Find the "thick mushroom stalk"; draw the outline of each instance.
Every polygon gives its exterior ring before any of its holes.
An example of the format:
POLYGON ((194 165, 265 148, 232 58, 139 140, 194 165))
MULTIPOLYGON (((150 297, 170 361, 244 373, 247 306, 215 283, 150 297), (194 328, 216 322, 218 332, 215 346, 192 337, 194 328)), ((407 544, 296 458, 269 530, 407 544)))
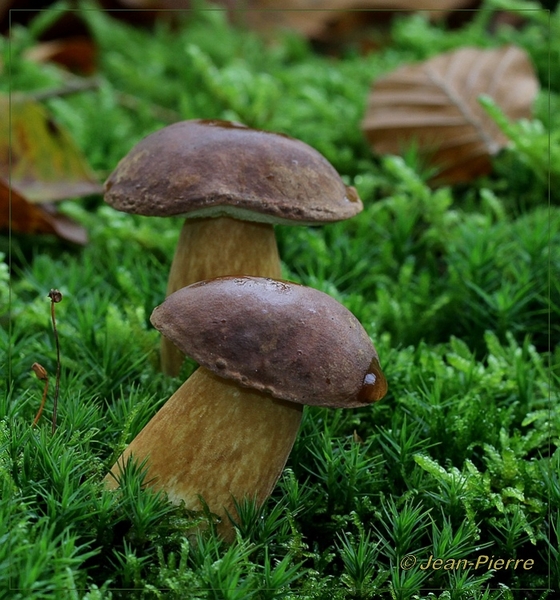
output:
MULTIPOLYGON (((182 228, 168 278, 167 296, 180 289, 196 282, 228 275, 253 275, 277 279, 281 278, 281 266, 273 224, 245 221, 227 217, 186 219, 182 228)), ((170 341, 162 335, 161 344, 161 367, 164 374, 177 377, 186 356, 170 341)))
POLYGON ((238 518, 233 499, 251 498, 261 505, 270 494, 286 463, 298 431, 302 416, 302 405, 276 399, 261 392, 241 387, 233 381, 224 379, 201 367, 182 385, 126 449, 105 479, 108 488, 116 488, 118 475, 131 455, 139 462, 146 458, 148 467, 146 480, 154 487, 165 490, 172 502, 184 502, 187 509, 202 511, 199 495, 205 499, 211 512, 221 518, 217 528, 224 540, 233 541, 234 529, 228 514, 234 519, 238 518))

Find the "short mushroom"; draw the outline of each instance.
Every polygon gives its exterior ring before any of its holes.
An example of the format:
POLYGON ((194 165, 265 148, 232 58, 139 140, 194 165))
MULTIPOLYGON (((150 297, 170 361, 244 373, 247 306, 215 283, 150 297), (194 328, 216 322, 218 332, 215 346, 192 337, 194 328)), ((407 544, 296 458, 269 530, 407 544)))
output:
POLYGON ((155 486, 166 491, 172 502, 184 501, 188 509, 201 510, 199 495, 205 499, 210 510, 222 519, 217 529, 226 540, 232 540, 234 530, 228 514, 237 519, 234 498, 254 498, 259 505, 269 496, 285 465, 299 428, 303 405, 349 408, 362 407, 379 400, 386 394, 387 386, 374 346, 356 317, 342 305, 325 293, 301 285, 257 277, 223 277, 190 285, 170 295, 152 314, 151 323, 187 355, 195 359, 201 366, 177 391, 135 438, 116 462, 105 482, 111 487, 117 487, 117 475, 132 454, 139 461, 147 459, 147 479, 155 486))
MULTIPOLYGON (((105 184, 105 201, 117 210, 144 215, 186 217, 169 274, 167 295, 192 283, 225 275, 250 275, 281 278, 281 269, 273 226, 282 223, 313 225, 343 220, 359 213, 363 207, 355 188, 345 185, 334 168, 320 153, 303 142, 282 134, 253 129, 238 123, 216 120, 189 120, 172 124, 144 138, 121 160, 105 184)), ((162 370, 169 375, 178 375, 184 356, 172 343, 162 338, 162 370)))

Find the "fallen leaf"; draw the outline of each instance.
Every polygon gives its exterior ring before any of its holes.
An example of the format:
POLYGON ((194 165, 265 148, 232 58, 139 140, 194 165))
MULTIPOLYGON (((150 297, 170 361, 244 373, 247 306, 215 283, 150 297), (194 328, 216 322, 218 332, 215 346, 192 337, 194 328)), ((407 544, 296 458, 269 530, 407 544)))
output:
POLYGON ((93 74, 97 69, 96 59, 97 51, 95 44, 92 40, 84 36, 76 36, 39 43, 25 52, 24 58, 38 63, 53 62, 64 67, 72 72, 87 75, 93 74))
POLYGON ((36 205, 30 202, 14 189, 10 190, 8 181, 0 176, 0 230, 6 230, 10 229, 16 232, 30 234, 54 234, 63 239, 76 244, 85 245, 89 240, 85 229, 67 217, 56 212, 52 205, 36 205))
POLYGON ((0 176, 10 179, 12 188, 34 203, 49 202, 79 196, 102 193, 102 188, 88 164, 68 132, 51 118, 46 109, 39 103, 25 96, 12 94, 11 99, 4 95, 0 95, 0 176))
POLYGON ((419 154, 428 165, 438 169, 432 183, 454 183, 468 180, 490 172, 492 167, 490 158, 507 145, 508 140, 480 105, 477 99, 483 94, 491 97, 511 120, 531 117, 531 107, 539 88, 537 79, 528 56, 522 49, 511 45, 499 49, 485 50, 469 47, 439 55, 419 64, 404 66, 374 82, 362 128, 374 151, 380 154, 402 154, 412 143, 417 145, 419 154))
POLYGON ((387 14, 406 11, 415 12, 419 10, 426 11, 431 20, 438 20, 448 15, 450 11, 470 5, 473 0, 426 0, 421 3, 416 0, 312 0, 285 0, 281 3, 276 0, 248 0, 243 8, 235 8, 236 18, 242 15, 244 24, 252 28, 269 34, 284 29, 294 30, 311 39, 326 42, 336 41, 332 38, 338 36, 342 33, 347 34, 347 28, 360 28, 364 24, 371 27, 377 22, 387 20, 387 14))

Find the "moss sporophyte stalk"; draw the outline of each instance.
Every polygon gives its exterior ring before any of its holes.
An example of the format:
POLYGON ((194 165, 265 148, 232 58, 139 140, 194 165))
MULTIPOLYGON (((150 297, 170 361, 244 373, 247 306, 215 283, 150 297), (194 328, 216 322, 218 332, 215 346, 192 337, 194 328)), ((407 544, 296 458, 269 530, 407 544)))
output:
POLYGON ((34 372, 39 380, 45 382, 44 385, 42 397, 40 405, 33 422, 33 427, 37 424, 42 414, 43 409, 45 404, 48 392, 48 376, 47 372, 41 364, 37 363, 33 363, 31 368, 34 372))
POLYGON ((61 302, 62 298, 62 293, 56 289, 51 289, 48 296, 51 300, 51 317, 56 348, 56 368, 55 391, 53 401, 52 426, 52 433, 55 433, 57 425, 57 414, 60 383, 61 360, 60 359, 60 345, 58 333, 56 325, 55 308, 55 304, 61 302))
MULTIPOLYGON (((56 432, 58 400, 59 396, 61 363, 60 356, 60 346, 55 313, 55 304, 61 302, 62 298, 62 293, 56 289, 51 289, 47 296, 51 301, 51 320, 55 342, 56 350, 56 362, 55 391, 53 401, 52 426, 52 433, 56 432)), ((44 382, 44 386, 40 406, 33 421, 32 426, 36 426, 42 414, 47 398, 49 387, 49 380, 47 370, 40 364, 36 362, 32 364, 31 368, 39 380, 44 382)))

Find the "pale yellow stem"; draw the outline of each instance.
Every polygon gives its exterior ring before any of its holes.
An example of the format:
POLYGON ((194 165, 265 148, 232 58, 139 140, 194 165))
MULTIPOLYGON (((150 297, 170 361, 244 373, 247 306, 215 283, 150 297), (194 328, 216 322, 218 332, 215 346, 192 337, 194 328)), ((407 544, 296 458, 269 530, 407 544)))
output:
POLYGON ((229 380, 224 379, 201 367, 187 380, 149 422, 118 459, 104 481, 109 488, 117 487, 116 478, 131 454, 139 462, 146 458, 148 469, 146 480, 153 488, 165 490, 173 503, 184 501, 187 509, 202 510, 198 495, 203 497, 211 511, 220 517, 219 532, 228 542, 234 539, 234 530, 226 512, 237 518, 233 499, 254 498, 260 506, 271 493, 284 467, 296 437, 302 417, 302 405, 275 399, 264 393, 244 388, 229 380))
MULTIPOLYGON (((168 279, 167 295, 195 282, 226 275, 249 275, 281 279, 281 266, 273 226, 269 224, 244 221, 226 217, 217 218, 186 219, 181 232, 168 279)), ((178 376, 184 360, 184 354, 166 338, 162 337, 161 346, 161 367, 163 372, 172 376, 178 376)))

